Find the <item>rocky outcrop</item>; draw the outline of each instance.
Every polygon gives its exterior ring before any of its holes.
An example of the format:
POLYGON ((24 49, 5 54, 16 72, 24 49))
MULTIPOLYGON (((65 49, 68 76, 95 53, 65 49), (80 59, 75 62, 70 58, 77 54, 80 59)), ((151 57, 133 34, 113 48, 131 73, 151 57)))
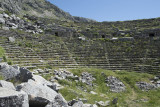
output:
POLYGON ((82 22, 95 22, 95 21, 90 19, 79 17, 74 17, 69 14, 70 13, 65 12, 53 4, 52 4, 46 0, 0 0, 0 7, 12 13, 16 14, 23 15, 27 13, 31 15, 35 15, 39 17, 48 17, 53 19, 68 20, 82 22))
POLYGON ((125 91, 125 86, 120 80, 115 77, 111 76, 110 76, 106 78, 107 87, 108 85, 110 87, 110 91, 119 93, 120 92, 125 91))
POLYGON ((1 88, 0 86, 0 107, 29 107, 28 99, 28 95, 24 92, 19 92, 9 89, 5 88, 1 88))
MULTIPOLYGON (((0 24, 2 24, 2 29, 6 30, 7 28, 10 29, 16 29, 23 30, 30 33, 35 33, 33 34, 37 33, 40 34, 38 33, 43 33, 43 30, 39 28, 41 27, 36 24, 37 23, 33 24, 27 21, 25 21, 29 19, 24 20, 26 19, 22 19, 18 17, 14 14, 13 14, 9 16, 8 14, 4 13, 2 14, 0 14, 0 24)), ((15 42, 15 38, 13 37, 9 37, 9 41, 11 42, 15 42)))

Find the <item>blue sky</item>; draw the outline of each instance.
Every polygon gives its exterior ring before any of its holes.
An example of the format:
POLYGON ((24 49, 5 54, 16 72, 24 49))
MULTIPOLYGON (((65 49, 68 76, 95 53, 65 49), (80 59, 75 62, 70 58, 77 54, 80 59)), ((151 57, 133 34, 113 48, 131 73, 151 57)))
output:
POLYGON ((99 21, 118 21, 131 20, 149 18, 153 18, 160 17, 160 0, 47 0, 49 1, 57 6, 63 10, 70 13, 71 15, 75 16, 79 16, 93 19, 99 21))

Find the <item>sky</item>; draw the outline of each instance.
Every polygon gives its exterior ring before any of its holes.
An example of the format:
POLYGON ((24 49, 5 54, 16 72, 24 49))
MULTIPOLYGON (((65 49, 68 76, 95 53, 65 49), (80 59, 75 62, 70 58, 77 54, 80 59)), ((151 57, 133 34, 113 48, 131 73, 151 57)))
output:
POLYGON ((160 0, 47 0, 49 1, 63 10, 70 13, 71 15, 76 16, 84 17, 86 18, 90 18, 100 22, 105 21, 122 21, 129 20, 144 19, 160 17, 160 0))

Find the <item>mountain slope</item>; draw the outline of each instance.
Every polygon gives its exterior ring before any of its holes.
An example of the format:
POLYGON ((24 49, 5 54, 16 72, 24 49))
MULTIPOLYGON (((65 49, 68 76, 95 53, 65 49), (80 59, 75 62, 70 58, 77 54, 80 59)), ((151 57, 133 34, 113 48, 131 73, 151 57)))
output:
POLYGON ((45 0, 0 0, 0 7, 5 10, 9 11, 9 12, 21 15, 27 14, 34 15, 40 17, 44 17, 56 19, 65 20, 78 21, 87 22, 92 22, 93 20, 82 18, 80 18, 77 20, 77 17, 74 17, 69 14, 70 13, 65 12, 56 6, 45 0))

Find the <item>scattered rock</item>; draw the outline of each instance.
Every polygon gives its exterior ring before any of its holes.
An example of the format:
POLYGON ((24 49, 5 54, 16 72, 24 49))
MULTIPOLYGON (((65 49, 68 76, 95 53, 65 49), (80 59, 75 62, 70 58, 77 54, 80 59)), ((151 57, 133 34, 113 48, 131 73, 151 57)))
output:
POLYGON ((87 39, 84 37, 78 37, 79 40, 85 41, 87 39))
POLYGON ((69 77, 74 75, 70 72, 65 70, 62 70, 58 71, 56 70, 54 71, 55 75, 58 75, 63 78, 66 79, 66 77, 69 77))
POLYGON ((13 84, 13 83, 2 80, 0 80, 0 87, 7 88, 7 89, 16 90, 13 84))
POLYGON ((90 91, 91 94, 96 95, 97 93, 93 91, 90 91))
POLYGON ((80 75, 82 76, 78 79, 83 83, 85 83, 90 86, 93 86, 93 83, 92 83, 95 79, 92 74, 87 72, 84 72, 80 75))
POLYGON ((137 82, 136 85, 143 91, 148 91, 156 88, 156 85, 151 83, 143 82, 137 82))
POLYGON ((35 69, 34 72, 40 73, 44 73, 44 70, 40 69, 35 69))
POLYGON ((87 103, 87 99, 83 98, 79 98, 78 101, 82 101, 83 103, 87 103))
POLYGON ((120 92, 125 91, 125 86, 120 80, 115 77, 111 76, 110 76, 106 78, 107 86, 111 87, 110 88, 110 91, 119 93, 120 92))
POLYGON ((100 101, 96 103, 98 104, 97 105, 101 107, 105 107, 109 105, 110 101, 102 102, 104 101, 100 101))
POLYGON ((1 88, 0 86, 0 107, 29 107, 28 99, 28 95, 24 92, 19 92, 5 88, 1 88))

